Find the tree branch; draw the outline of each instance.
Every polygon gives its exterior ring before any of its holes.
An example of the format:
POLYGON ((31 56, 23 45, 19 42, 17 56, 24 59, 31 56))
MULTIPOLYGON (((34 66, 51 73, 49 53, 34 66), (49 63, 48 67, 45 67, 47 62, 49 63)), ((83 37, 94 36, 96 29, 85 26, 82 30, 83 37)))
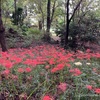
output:
POLYGON ((76 6, 76 7, 73 12, 71 18, 70 16, 69 23, 71 21, 75 14, 75 13, 83 0, 80 0, 76 6))
POLYGON ((94 0, 92 0, 87 4, 87 5, 85 9, 85 12, 82 11, 82 13, 79 19, 78 24, 79 24, 82 19, 89 11, 88 6, 89 8, 89 4, 90 6, 93 1, 94 0))
POLYGON ((55 5, 57 0, 55 0, 53 5, 51 18, 51 23, 53 21, 53 17, 55 12, 55 5))

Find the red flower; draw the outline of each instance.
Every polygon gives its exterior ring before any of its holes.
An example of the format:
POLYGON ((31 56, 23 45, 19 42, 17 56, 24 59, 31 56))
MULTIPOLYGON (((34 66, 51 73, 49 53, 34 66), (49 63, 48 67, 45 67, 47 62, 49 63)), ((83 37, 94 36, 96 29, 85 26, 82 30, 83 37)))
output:
POLYGON ((13 63, 8 60, 5 60, 4 66, 9 69, 11 69, 13 67, 13 63))
POLYGON ((51 67, 48 65, 46 65, 45 68, 48 69, 51 67))
POLYGON ((25 72, 31 72, 32 69, 29 67, 28 66, 25 70, 25 72))
POLYGON ((44 96, 42 100, 52 100, 50 96, 46 95, 47 96, 44 96))
POLYGON ((78 76, 83 73, 77 68, 72 68, 74 69, 70 69, 69 72, 71 72, 74 76, 78 76))
POLYGON ((95 93, 100 94, 100 88, 95 88, 94 91, 95 93))
POLYGON ((18 68, 18 72, 23 73, 24 71, 24 69, 22 68, 18 68))
POLYGON ((60 83, 60 85, 58 85, 58 88, 62 90, 64 92, 65 92, 67 88, 67 84, 65 83, 60 83))
POLYGON ((89 53, 92 51, 89 49, 87 49, 86 52, 89 53))
POLYGON ((62 70, 64 68, 64 64, 58 64, 58 65, 50 71, 53 73, 57 71, 62 70))
POLYGON ((86 88, 90 90, 92 90, 94 88, 90 85, 86 85, 86 88))
POLYGON ((55 64, 54 58, 51 58, 49 61, 49 63, 50 65, 55 64))
POLYGON ((17 58, 15 59, 17 64, 21 62, 22 62, 22 58, 15 57, 17 58))
POLYGON ((33 63, 32 59, 27 59, 22 63, 28 65, 32 65, 33 63))
POLYGON ((3 71, 2 74, 5 75, 9 75, 10 71, 7 69, 3 71))

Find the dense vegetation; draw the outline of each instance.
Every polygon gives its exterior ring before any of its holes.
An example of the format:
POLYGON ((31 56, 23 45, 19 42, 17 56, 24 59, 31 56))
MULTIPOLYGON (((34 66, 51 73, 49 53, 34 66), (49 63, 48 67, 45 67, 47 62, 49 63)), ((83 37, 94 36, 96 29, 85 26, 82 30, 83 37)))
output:
POLYGON ((5 32, 6 36, 7 36, 6 40, 10 40, 6 42, 8 43, 6 44, 5 44, 4 40, 3 35, 1 39, 2 41, 0 42, 3 49, 7 50, 6 45, 7 45, 9 49, 9 47, 16 47, 16 41, 18 41, 18 37, 25 38, 22 40, 26 43, 26 47, 30 45, 34 39, 31 37, 33 37, 40 40, 43 39, 49 42, 53 40, 49 38, 52 33, 58 34, 57 35, 61 36, 61 45, 65 48, 71 47, 72 49, 75 48, 79 48, 83 47, 84 49, 84 42, 100 43, 100 41, 98 41, 100 38, 100 29, 99 31, 100 23, 100 14, 99 16, 100 11, 99 0, 73 0, 75 1, 68 0, 64 1, 64 0, 60 1, 62 0, 29 0, 23 1, 25 0, 16 1, 18 0, 9 0, 11 1, 5 0, 1 1, 1 11, 0 9, 1 14, 0 17, 1 15, 0 21, 1 19, 1 26, 4 28, 2 29, 1 30, 2 34, 5 33, 4 32, 3 30, 5 29, 5 32), (27 41, 27 38, 31 38, 29 39, 27 41), (10 41, 11 39, 13 42, 10 41), (81 45, 78 44, 83 44, 81 45))

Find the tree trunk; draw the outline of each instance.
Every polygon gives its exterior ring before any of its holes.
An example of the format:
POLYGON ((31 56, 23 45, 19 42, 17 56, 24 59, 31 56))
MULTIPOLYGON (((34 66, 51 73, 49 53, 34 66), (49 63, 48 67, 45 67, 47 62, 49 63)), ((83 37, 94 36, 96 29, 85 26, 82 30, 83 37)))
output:
POLYGON ((65 39, 64 48, 66 48, 68 43, 69 30, 69 23, 70 25, 69 20, 69 1, 71 0, 67 0, 66 7, 67 12, 66 15, 66 28, 65 39))
POLYGON ((1 0, 0 1, 0 41, 1 47, 3 52, 7 51, 5 40, 5 36, 4 31, 5 33, 5 28, 4 28, 2 20, 1 7, 1 0))
POLYGON ((51 38, 50 40, 50 25, 51 23, 50 14, 51 16, 50 12, 51 4, 51 0, 48 0, 47 3, 47 26, 46 33, 44 37, 45 41, 50 42, 51 38))
POLYGON ((17 12, 16 1, 17 0, 14 0, 14 7, 15 11, 14 15, 15 19, 15 25, 18 25, 17 17, 16 12, 17 14, 16 10, 17 12))
POLYGON ((38 24, 39 30, 42 30, 42 21, 38 21, 38 24))
POLYGON ((48 0, 47 5, 47 31, 49 34, 50 30, 50 22, 51 24, 50 16, 51 14, 50 13, 51 1, 52 0, 48 0))

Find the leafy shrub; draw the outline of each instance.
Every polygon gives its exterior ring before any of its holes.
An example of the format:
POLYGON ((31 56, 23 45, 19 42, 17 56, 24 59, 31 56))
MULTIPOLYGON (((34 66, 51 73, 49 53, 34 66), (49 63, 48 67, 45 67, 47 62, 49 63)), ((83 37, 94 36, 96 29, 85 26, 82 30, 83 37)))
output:
POLYGON ((29 37, 34 39, 39 40, 43 37, 43 32, 38 29, 30 28, 27 29, 29 30, 24 33, 29 37))
POLYGON ((81 41, 82 41, 89 42, 87 41, 93 42, 97 42, 96 37, 89 35, 87 35, 83 37, 82 36, 81 41))
POLYGON ((16 25, 14 25, 11 23, 12 24, 8 24, 4 27, 6 27, 6 31, 8 32, 5 33, 8 33, 9 29, 13 29, 14 33, 16 34, 17 33, 19 35, 23 35, 23 30, 21 29, 22 28, 16 25))
POLYGON ((24 36, 24 39, 22 40, 24 40, 22 44, 22 47, 26 47, 25 48, 30 46, 33 40, 34 39, 30 36, 24 36))
POLYGON ((6 39, 7 43, 7 47, 10 48, 15 48, 16 47, 17 39, 15 38, 8 38, 6 39))
MULTIPOLYGON (((98 38, 99 34, 99 30, 98 32, 100 25, 99 20, 94 17, 88 17, 90 18, 85 18, 79 23, 81 24, 77 24, 77 22, 73 22, 75 23, 71 22, 70 24, 69 35, 69 46, 73 48, 74 46, 74 48, 77 47, 78 42, 84 42, 82 41, 86 42, 90 41, 91 42, 98 42, 97 36, 98 38)), ((66 30, 63 22, 61 23, 60 23, 57 25, 55 33, 61 37, 61 40, 65 41, 64 40, 65 34, 65 30, 66 30)))
POLYGON ((23 8, 19 7, 16 9, 16 12, 13 12, 12 19, 12 23, 15 25, 19 25, 19 26, 23 25, 23 21, 25 17, 25 15, 23 13, 23 8))
POLYGON ((28 27, 26 25, 22 25, 24 26, 21 26, 22 31, 24 32, 28 31, 28 27))
POLYGON ((41 34, 41 31, 39 29, 29 28, 27 32, 28 35, 36 35, 41 34))

